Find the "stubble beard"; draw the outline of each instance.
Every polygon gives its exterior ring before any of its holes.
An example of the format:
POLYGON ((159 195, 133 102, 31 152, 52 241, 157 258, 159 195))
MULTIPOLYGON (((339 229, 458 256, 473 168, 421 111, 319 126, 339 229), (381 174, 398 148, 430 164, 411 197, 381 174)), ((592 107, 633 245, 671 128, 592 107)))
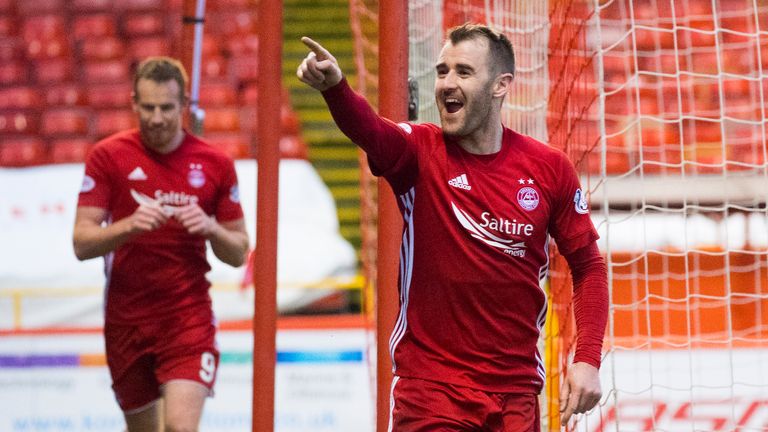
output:
POLYGON ((162 151, 170 145, 172 140, 175 135, 167 126, 154 127, 146 126, 141 129, 141 134, 145 145, 150 148, 157 151, 162 151))

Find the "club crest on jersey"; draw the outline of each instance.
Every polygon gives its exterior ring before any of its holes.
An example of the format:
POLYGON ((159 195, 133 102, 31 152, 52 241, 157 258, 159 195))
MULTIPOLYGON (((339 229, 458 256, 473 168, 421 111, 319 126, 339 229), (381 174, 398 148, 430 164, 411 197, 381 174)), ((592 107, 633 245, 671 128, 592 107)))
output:
POLYGON ((540 200, 538 192, 534 188, 530 187, 524 187, 518 190, 517 196, 517 200, 519 205, 524 209, 528 211, 531 211, 537 208, 540 200))
POLYGON ((587 214, 589 211, 589 205, 587 201, 586 195, 581 188, 578 188, 573 199, 574 203, 574 208, 577 213, 582 214, 587 214))
POLYGON ((190 170, 188 174, 188 181, 190 185, 194 188, 201 188, 205 184, 206 180, 205 174, 202 170, 202 164, 190 164, 190 170))

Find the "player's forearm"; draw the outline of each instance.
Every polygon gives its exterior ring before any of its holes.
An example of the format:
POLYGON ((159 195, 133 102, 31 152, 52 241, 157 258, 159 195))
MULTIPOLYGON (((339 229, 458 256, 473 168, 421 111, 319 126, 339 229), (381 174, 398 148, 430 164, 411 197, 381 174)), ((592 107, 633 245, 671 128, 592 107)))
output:
POLYGON ((131 227, 126 218, 115 223, 104 226, 87 223, 76 224, 73 234, 73 246, 76 257, 80 260, 85 260, 103 256, 113 251, 132 237, 131 227))
POLYGON ((213 253, 221 261, 234 267, 238 267, 244 263, 249 245, 249 240, 246 232, 239 230, 229 229, 217 223, 208 239, 210 242, 213 253))
POLYGON ((371 156, 375 158, 380 154, 386 155, 394 153, 394 156, 399 156, 399 152, 393 152, 391 147, 396 147, 400 144, 405 145, 405 141, 395 124, 381 117, 375 112, 366 99, 351 89, 344 78, 340 83, 322 93, 336 124, 342 132, 371 156))
POLYGON ((608 295, 607 272, 604 260, 600 254, 595 242, 566 256, 573 276, 574 294, 574 314, 577 327, 577 344, 574 362, 585 362, 599 368, 601 359, 602 347, 608 315, 608 295))

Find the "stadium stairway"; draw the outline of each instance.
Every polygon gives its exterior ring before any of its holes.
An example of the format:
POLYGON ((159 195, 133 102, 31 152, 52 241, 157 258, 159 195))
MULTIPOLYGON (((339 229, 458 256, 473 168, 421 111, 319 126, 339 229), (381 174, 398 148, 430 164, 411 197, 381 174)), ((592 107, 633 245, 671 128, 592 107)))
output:
POLYGON ((337 59, 342 69, 354 85, 353 41, 349 24, 349 0, 284 0, 284 51, 283 72, 284 84, 289 90, 291 102, 300 119, 303 137, 309 148, 309 159, 331 191, 336 203, 341 233, 359 252, 360 238, 359 162, 357 148, 338 130, 320 94, 302 83, 296 77, 296 68, 309 51, 299 39, 303 36, 309 36, 330 50, 337 59))

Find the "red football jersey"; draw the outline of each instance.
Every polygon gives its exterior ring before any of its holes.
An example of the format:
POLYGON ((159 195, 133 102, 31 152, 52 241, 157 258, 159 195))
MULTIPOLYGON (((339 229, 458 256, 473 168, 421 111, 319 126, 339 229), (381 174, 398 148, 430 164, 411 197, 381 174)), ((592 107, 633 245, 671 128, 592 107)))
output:
POLYGON ((501 151, 491 155, 471 155, 456 144, 445 142, 441 129, 433 124, 395 124, 378 116, 344 83, 323 93, 340 128, 367 153, 373 173, 384 176, 394 189, 404 221, 400 259, 399 289, 401 310, 389 343, 395 375, 434 380, 495 392, 539 392, 544 382, 544 365, 536 344, 546 316, 546 296, 539 283, 548 272, 548 244, 551 235, 565 254, 593 243, 598 237, 588 214, 588 206, 573 165, 562 152, 504 127, 501 151))
MULTIPOLYGON (((188 133, 179 148, 168 154, 161 154, 148 149, 141 143, 138 129, 115 134, 99 142, 90 153, 86 161, 84 182, 79 197, 78 206, 92 206, 108 210, 110 223, 131 215, 143 199, 157 200, 171 211, 171 207, 197 203, 208 215, 214 215, 218 221, 232 221, 243 217, 238 194, 238 185, 233 161, 219 150, 188 133)), ((210 269, 206 256, 206 238, 190 234, 174 219, 170 217, 168 223, 157 230, 136 236, 105 257, 105 270, 107 278, 105 317, 108 322, 134 324, 152 321, 159 316, 166 317, 178 312, 197 311, 210 316, 211 302, 208 292, 210 284, 205 275, 210 269)))

